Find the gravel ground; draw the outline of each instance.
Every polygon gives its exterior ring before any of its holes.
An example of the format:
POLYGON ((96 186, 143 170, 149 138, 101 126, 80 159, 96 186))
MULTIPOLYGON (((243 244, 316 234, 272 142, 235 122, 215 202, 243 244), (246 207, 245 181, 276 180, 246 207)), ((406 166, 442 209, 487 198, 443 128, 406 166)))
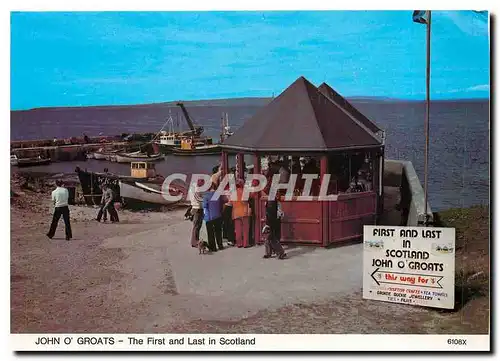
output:
MULTIPOLYGON (((469 233, 463 236, 461 249, 457 250, 458 266, 464 288, 459 290, 457 310, 449 312, 364 300, 361 296, 361 272, 357 273, 354 261, 361 249, 356 245, 330 250, 304 248, 290 249, 291 257, 283 263, 276 260, 261 261, 262 248, 230 249, 208 256, 199 256, 197 250, 187 246, 189 224, 182 220, 182 211, 139 213, 120 211, 121 224, 99 224, 93 220, 96 210, 88 207, 70 207, 75 238, 69 242, 64 240, 62 221, 53 241, 45 238, 51 215, 46 188, 35 192, 14 186, 14 195, 11 207, 11 332, 119 332, 150 333, 158 332, 277 333, 424 333, 467 334, 488 333, 489 325, 488 281, 488 248, 466 240, 473 239, 469 233), (310 275, 313 266, 320 270, 318 278, 310 275)), ((483 234, 476 228, 474 234, 483 234)))

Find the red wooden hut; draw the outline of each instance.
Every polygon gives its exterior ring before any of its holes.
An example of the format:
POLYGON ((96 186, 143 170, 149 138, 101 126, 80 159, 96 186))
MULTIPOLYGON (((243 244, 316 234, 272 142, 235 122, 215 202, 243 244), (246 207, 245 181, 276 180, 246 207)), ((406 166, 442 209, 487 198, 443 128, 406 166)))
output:
MULTIPOLYGON (((331 174, 328 194, 334 194, 334 200, 320 200, 317 194, 313 194, 312 200, 302 200, 296 196, 289 200, 281 198, 282 208, 285 215, 282 221, 281 238, 282 243, 300 243, 327 246, 333 243, 361 237, 364 224, 375 224, 381 205, 383 188, 382 180, 384 153, 383 132, 372 122, 364 116, 328 85, 324 83, 318 88, 301 76, 282 93, 247 121, 230 137, 222 145, 222 165, 224 174, 228 172, 228 155, 237 155, 237 168, 243 169, 243 155, 253 154, 254 165, 253 172, 261 173, 262 158, 277 157, 286 158, 297 164, 299 157, 312 159, 320 165, 317 170, 322 180, 325 174, 331 174), (361 170, 369 175, 365 180, 366 188, 360 192, 350 192, 351 179, 361 170)), ((256 201, 257 205, 254 210, 254 232, 257 244, 262 242, 260 231, 264 221, 266 195, 258 194, 256 201)))

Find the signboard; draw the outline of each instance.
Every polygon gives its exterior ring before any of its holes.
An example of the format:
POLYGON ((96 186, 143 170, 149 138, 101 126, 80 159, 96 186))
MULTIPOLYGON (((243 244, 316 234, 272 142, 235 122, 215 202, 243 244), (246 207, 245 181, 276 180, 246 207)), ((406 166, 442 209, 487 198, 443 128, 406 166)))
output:
POLYGON ((410 227, 364 226, 363 249, 364 256, 363 267, 363 298, 368 299, 414 305, 450 309, 454 309, 455 269, 455 228, 410 227))

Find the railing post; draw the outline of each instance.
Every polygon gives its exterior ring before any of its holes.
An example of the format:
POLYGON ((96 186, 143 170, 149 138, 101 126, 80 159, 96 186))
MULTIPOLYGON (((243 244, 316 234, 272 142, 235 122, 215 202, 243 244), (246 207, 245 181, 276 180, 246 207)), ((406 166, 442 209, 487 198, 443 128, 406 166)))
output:
MULTIPOLYGON (((254 200, 254 240, 255 244, 259 244, 261 241, 261 227, 260 219, 261 221, 260 209, 261 193, 260 191, 255 194, 254 200)), ((261 174, 261 168, 260 155, 256 153, 254 156, 254 174, 261 174)))
POLYGON ((226 151, 222 151, 221 155, 222 171, 222 176, 226 176, 228 173, 228 154, 226 151))
MULTIPOLYGON (((329 201, 321 201, 322 216, 321 219, 320 224, 322 231, 322 244, 325 248, 329 242, 329 215, 328 217, 329 211, 329 201)), ((324 176, 328 173, 328 159, 326 155, 322 155, 320 162, 320 186, 324 180, 324 176)))

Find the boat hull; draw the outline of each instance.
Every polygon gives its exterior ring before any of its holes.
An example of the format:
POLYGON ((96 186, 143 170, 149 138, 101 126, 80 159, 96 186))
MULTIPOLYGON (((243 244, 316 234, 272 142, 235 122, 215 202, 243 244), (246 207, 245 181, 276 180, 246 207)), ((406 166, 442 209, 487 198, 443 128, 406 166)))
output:
POLYGON ((221 154, 222 150, 220 146, 218 145, 214 145, 212 146, 206 146, 200 147, 193 149, 188 149, 174 148, 170 151, 173 155, 182 156, 193 156, 214 155, 221 154))
POLYGON ((116 150, 114 151, 98 151, 93 153, 94 155, 94 159, 99 160, 115 161, 116 160, 116 156, 119 151, 120 150, 116 150))
POLYGON ((159 154, 153 155, 149 157, 145 156, 132 156, 124 154, 117 154, 116 157, 116 162, 121 163, 142 162, 154 162, 164 160, 164 155, 159 154))
POLYGON ((176 146, 173 145, 170 145, 158 143, 155 143, 155 144, 158 148, 160 153, 164 155, 167 155, 172 153, 172 149, 176 146))
POLYGON ((20 167, 29 167, 38 166, 47 165, 51 163, 51 160, 49 159, 22 159, 22 158, 17 160, 17 166, 20 167))
POLYGON ((93 158, 97 160, 106 160, 106 155, 105 153, 95 152, 93 153, 94 157, 93 158))
MULTIPOLYGON (((120 181, 133 184, 139 182, 155 189, 160 190, 163 183, 163 178, 160 177, 156 178, 140 178, 129 176, 119 175, 111 173, 101 173, 84 171, 77 167, 75 170, 78 176, 82 189, 85 202, 88 205, 95 205, 100 204, 102 192, 100 185, 104 183, 110 184, 115 193, 116 197, 115 201, 118 201, 122 199, 120 185, 120 181)), ((183 189, 186 187, 179 184, 179 189, 183 189)))
POLYGON ((120 195, 126 204, 130 203, 148 205, 154 205, 161 206, 170 205, 183 202, 183 200, 168 200, 165 193, 161 190, 161 185, 145 182, 123 181, 119 181, 120 191, 120 195))

